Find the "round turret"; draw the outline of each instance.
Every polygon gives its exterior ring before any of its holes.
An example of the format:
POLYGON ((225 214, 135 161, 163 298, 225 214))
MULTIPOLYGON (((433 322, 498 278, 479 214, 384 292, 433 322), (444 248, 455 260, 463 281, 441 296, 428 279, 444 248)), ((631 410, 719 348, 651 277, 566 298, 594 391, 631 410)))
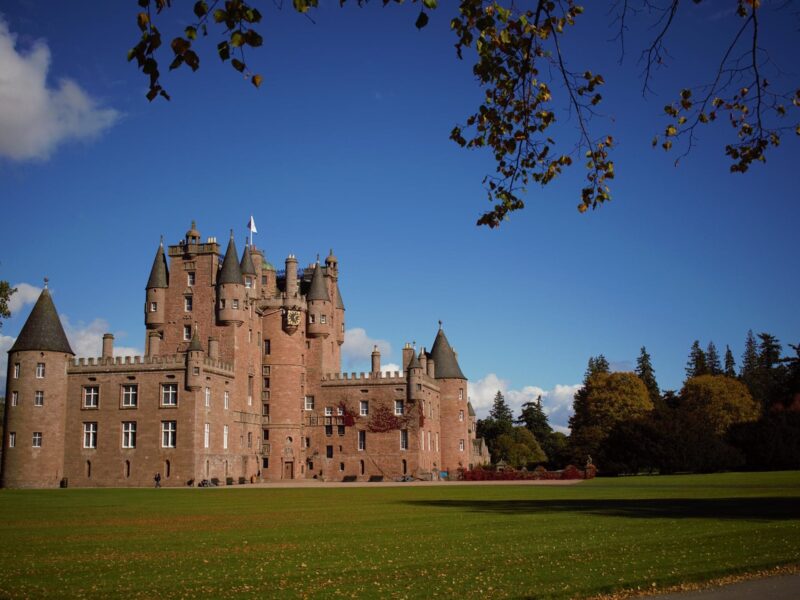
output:
POLYGON ((308 306, 308 323, 306 331, 309 337, 322 337, 326 338, 330 335, 333 318, 331 303, 321 266, 317 263, 314 270, 306 298, 308 306))
POLYGON ((224 259, 217 278, 217 318, 223 324, 239 324, 243 323, 246 306, 246 300, 244 282, 240 267, 232 231, 224 259))
POLYGON ((193 219, 190 229, 186 232, 185 236, 185 240, 186 244, 200 244, 200 233, 196 227, 196 223, 193 219))
POLYGON ((145 313, 145 324, 147 329, 157 329, 163 327, 166 321, 166 290, 169 284, 169 275, 162 241, 157 251, 146 287, 146 300, 144 309, 145 313))

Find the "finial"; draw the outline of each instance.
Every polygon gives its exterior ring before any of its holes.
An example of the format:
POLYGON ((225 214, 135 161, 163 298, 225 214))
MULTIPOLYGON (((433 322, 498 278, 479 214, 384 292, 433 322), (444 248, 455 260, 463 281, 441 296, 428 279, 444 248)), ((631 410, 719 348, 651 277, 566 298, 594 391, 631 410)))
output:
POLYGON ((373 349, 373 353, 374 352, 378 351, 378 349, 377 345, 374 345, 373 349))
POLYGON ((192 220, 191 225, 191 229, 196 229, 196 221, 194 220, 192 220))
POLYGON ((412 342, 412 348, 416 349, 416 342, 414 339, 412 342))
POLYGON ((442 327, 442 320, 440 320, 438 322, 439 328, 441 331, 442 327))
POLYGON ((163 243, 164 237, 162 233, 160 236, 160 247, 164 248, 163 247, 163 243))
POLYGON ((316 263, 319 264, 320 260, 320 256, 318 252, 316 256, 316 263))
POLYGON ((333 256, 333 251, 331 247, 329 251, 329 256, 333 256))
POLYGON ((44 288, 47 289, 48 289, 48 286, 49 278, 45 276, 44 279, 44 288))
POLYGON ((230 230, 230 239, 233 239, 234 237, 234 233, 232 227, 230 230))

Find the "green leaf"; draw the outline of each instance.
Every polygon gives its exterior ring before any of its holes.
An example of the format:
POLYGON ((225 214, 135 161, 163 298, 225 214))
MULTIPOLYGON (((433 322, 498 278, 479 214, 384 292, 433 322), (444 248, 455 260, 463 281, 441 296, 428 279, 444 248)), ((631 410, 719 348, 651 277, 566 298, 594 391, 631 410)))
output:
POLYGON ((188 39, 192 40, 196 40, 197 36, 197 32, 196 28, 192 26, 188 26, 185 30, 185 34, 188 39))
POLYGON ((424 28, 427 24, 429 20, 428 15, 424 12, 420 12, 420 13, 415 23, 416 29, 420 29, 424 28))
POLYGON ((246 66, 245 64, 237 59, 232 59, 231 62, 232 66, 239 72, 243 72, 246 66))
POLYGON ((245 39, 243 34, 239 31, 236 31, 231 34, 230 41, 232 46, 237 48, 241 46, 245 43, 245 39))
POLYGON ((423 3, 426 8, 431 9, 435 9, 437 8, 438 0, 423 0, 423 3))
POLYGON ((199 0, 201 1, 196 2, 194 6, 194 14, 199 18, 201 18, 207 14, 208 10, 208 4, 203 0, 199 0))
POLYGON ((218 52, 221 60, 225 61, 230 58, 230 48, 228 43, 229 42, 225 41, 218 44, 218 52))

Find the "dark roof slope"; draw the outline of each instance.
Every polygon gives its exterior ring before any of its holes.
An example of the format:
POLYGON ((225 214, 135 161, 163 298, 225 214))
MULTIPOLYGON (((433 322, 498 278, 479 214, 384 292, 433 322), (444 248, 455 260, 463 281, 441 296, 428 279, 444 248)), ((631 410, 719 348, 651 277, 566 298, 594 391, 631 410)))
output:
POLYGON ((338 309, 345 310, 345 306, 344 306, 341 293, 337 281, 336 286, 336 297, 337 295, 336 304, 336 308, 338 309))
POLYGON ((476 416, 476 414, 472 405, 470 401, 469 400, 467 405, 468 411, 468 415, 471 416, 476 416))
POLYGON ((441 379, 448 378, 467 379, 462 372, 458 364, 455 354, 444 333, 443 329, 439 329, 434 343, 431 350, 431 354, 435 362, 435 379, 441 379))
POLYGON ((158 249, 153 263, 146 288, 168 288, 169 275, 165 256, 163 248, 163 244, 161 244, 158 249))
POLYGON ((412 352, 412 356, 407 367, 407 369, 417 368, 421 368, 421 363, 420 363, 418 358, 416 352, 412 352))
POLYGON ((34 350, 39 351, 45 351, 62 352, 74 355, 67 338, 48 289, 46 287, 40 295, 20 333, 9 352, 34 350))
POLYGON ((203 348, 198 336, 197 328, 195 328, 189 345, 187 351, 191 352, 198 351, 202 352, 203 348))
POLYGON ((220 284, 243 284, 243 278, 238 259, 238 254, 233 237, 231 236, 217 281, 220 284))
POLYGON ((320 265, 317 264, 313 273, 310 286, 307 293, 307 300, 317 300, 330 301, 329 296, 320 265))
POLYGON ((249 245, 246 245, 240 265, 241 274, 256 275, 256 270, 252 259, 249 245))

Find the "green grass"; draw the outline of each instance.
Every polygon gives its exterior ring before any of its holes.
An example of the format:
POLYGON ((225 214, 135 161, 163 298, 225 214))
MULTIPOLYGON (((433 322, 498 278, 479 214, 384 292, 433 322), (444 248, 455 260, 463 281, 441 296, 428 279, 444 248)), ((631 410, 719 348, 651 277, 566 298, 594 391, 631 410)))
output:
POLYGON ((334 597, 443 597, 476 598, 585 596, 625 588, 665 586, 800 562, 800 472, 600 479, 568 487, 522 486, 456 486, 389 488, 286 489, 96 490, 0 491, 0 596, 5 597, 334 597))

